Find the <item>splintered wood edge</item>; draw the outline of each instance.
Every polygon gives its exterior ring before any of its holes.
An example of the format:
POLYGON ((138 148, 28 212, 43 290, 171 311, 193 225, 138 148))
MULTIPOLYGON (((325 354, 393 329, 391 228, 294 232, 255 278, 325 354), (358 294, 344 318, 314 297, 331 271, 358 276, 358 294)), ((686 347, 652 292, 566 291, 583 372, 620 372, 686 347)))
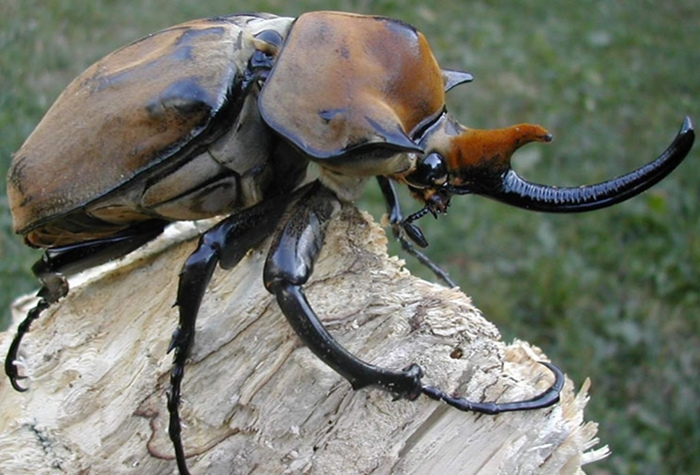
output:
MULTIPOLYGON (((577 394, 568 378, 559 404, 543 410, 487 416, 461 412, 421 396, 417 401, 393 401, 390 394, 371 389, 356 391, 300 344, 260 281, 266 245, 250 253, 234 270, 216 271, 199 315, 197 337, 183 383, 183 437, 192 473, 229 473, 234 465, 244 473, 376 474, 477 473, 582 473, 582 466, 608 456, 608 446, 597 448, 597 424, 583 420, 590 382, 586 380, 577 394)), ((30 390, 19 394, 2 378, 0 392, 0 473, 92 470, 115 473, 173 473, 175 466, 168 437, 165 401, 171 358, 165 351, 178 317, 173 305, 179 268, 195 245, 195 236, 211 224, 175 226, 166 235, 118 262, 71 280, 72 291, 64 301, 45 312, 24 340, 21 361, 30 390)), ((506 401, 528 398, 552 384, 552 374, 537 362, 546 358, 539 349, 519 340, 505 346, 496 328, 484 318, 459 289, 449 289, 416 278, 403 269, 401 260, 386 255, 386 238, 382 229, 350 206, 332 221, 312 279, 306 287, 310 302, 339 341, 351 351, 374 364, 399 369, 414 361, 425 370, 424 382, 474 400, 506 401)), ((13 308, 15 323, 23 318, 34 299, 22 297, 13 308)), ((0 336, 0 352, 7 352, 15 326, 0 336)))

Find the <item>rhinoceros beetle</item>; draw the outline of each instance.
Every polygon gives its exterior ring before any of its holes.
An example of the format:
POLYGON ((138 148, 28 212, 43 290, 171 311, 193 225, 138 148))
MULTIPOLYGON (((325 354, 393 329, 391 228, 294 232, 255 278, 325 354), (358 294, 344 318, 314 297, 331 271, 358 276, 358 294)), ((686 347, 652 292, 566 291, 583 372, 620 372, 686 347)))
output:
POLYGON ((42 284, 37 305, 20 325, 5 360, 5 370, 15 390, 23 391, 15 362, 22 337, 42 311, 68 294, 66 276, 127 254, 159 235, 170 221, 228 216, 202 235, 197 248, 183 265, 176 299, 180 318, 169 348, 175 353, 168 398, 169 429, 180 473, 188 473, 178 410, 186 360, 192 345, 199 306, 216 265, 229 270, 252 248, 273 236, 262 279, 304 344, 357 389, 373 385, 410 400, 424 394, 463 410, 490 414, 547 407, 557 402, 564 376, 554 365, 543 363, 556 375, 553 387, 529 400, 503 403, 470 402, 421 383, 422 370, 415 364, 399 371, 372 366, 349 353, 326 331, 302 292, 323 242, 325 226, 341 202, 355 200, 368 179, 376 176, 387 203, 393 232, 405 247, 445 279, 449 278, 416 249, 428 243, 414 222, 427 213, 444 214, 453 195, 479 194, 525 209, 550 212, 581 212, 609 206, 632 197, 660 181, 682 161, 693 145, 694 131, 687 117, 674 141, 660 157, 638 170, 599 184, 574 188, 559 188, 527 182, 510 168, 510 156, 526 143, 551 141, 550 133, 538 125, 522 124, 498 130, 475 130, 460 125, 446 112, 444 91, 473 79, 468 73, 440 69, 424 36, 408 24, 388 18, 318 11, 293 19, 264 14, 235 15, 194 21, 166 29, 117 50, 88 68, 65 89, 14 157, 8 175, 8 194, 16 230, 30 246, 46 250, 32 270, 42 284), (423 207, 404 220, 393 184, 405 184, 423 207), (309 163, 318 164, 318 179, 305 178, 309 163))

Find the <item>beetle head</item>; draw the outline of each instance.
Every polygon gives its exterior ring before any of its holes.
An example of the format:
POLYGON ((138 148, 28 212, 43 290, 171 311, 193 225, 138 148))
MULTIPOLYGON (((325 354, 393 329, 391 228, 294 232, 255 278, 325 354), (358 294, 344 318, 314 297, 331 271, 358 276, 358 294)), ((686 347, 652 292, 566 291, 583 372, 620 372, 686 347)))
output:
POLYGON ((420 143, 426 153, 418 160, 414 169, 403 177, 415 196, 426 204, 426 210, 436 214, 445 213, 451 195, 475 193, 493 194, 501 188, 502 178, 510 169, 510 158, 517 149, 530 142, 550 142, 552 137, 545 129, 537 125, 521 124, 501 129, 490 130, 470 129, 458 123, 447 114, 443 114, 426 132, 420 143))
POLYGON ((694 134, 691 122, 687 117, 674 141, 660 157, 644 166, 617 178, 597 184, 570 188, 535 184, 520 177, 511 167, 510 158, 519 147, 531 142, 549 142, 553 138, 545 129, 537 125, 521 124, 502 129, 488 130, 475 130, 463 126, 444 114, 426 130, 420 142, 425 152, 410 172, 396 177, 407 184, 415 196, 426 204, 422 210, 408 218, 408 223, 430 212, 435 215, 445 212, 452 195, 479 194, 525 209, 548 212, 582 212, 606 207, 626 200, 649 188, 669 174, 685 157, 692 147, 694 134))
POLYGON ((595 185, 573 188, 561 188, 531 183, 521 178, 510 168, 510 157, 520 147, 532 141, 547 142, 552 137, 540 126, 524 124, 497 130, 473 130, 458 124, 445 113, 445 91, 472 79, 469 74, 440 69, 424 36, 412 27, 397 20, 331 12, 313 12, 301 16, 295 21, 260 93, 259 108, 261 116, 271 129, 286 140, 305 157, 319 164, 321 180, 346 199, 352 199, 368 177, 376 175, 389 176, 405 182, 426 207, 413 217, 444 212, 452 195, 481 194, 522 208, 552 212, 580 212, 608 206, 634 196, 659 181, 680 163, 690 149, 694 137, 690 121, 686 120, 676 140, 666 152, 654 162, 619 178, 595 185))

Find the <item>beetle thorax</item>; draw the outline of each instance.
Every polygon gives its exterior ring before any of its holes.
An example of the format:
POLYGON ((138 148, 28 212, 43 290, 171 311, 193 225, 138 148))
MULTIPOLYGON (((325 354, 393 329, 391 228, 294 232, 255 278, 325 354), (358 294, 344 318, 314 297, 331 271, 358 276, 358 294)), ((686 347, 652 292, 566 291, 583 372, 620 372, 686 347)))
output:
POLYGON ((319 178, 322 183, 335 192, 340 199, 348 202, 358 199, 364 188, 364 184, 370 177, 381 176, 393 176, 405 173, 414 167, 418 157, 416 153, 400 153, 386 156, 386 151, 369 148, 367 153, 359 154, 354 154, 341 160, 321 160, 316 162, 319 166, 319 178))

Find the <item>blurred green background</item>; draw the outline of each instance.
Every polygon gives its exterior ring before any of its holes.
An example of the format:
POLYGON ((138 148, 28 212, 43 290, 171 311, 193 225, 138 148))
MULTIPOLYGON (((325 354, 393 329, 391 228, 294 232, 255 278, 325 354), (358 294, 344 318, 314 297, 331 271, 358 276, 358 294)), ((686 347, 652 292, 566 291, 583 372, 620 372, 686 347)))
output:
MULTIPOLYGON (((476 80, 448 94, 448 108, 461 122, 473 127, 492 128, 525 121, 541 123, 556 136, 550 145, 530 145, 516 155, 515 169, 531 180, 560 185, 576 185, 607 179, 639 166, 657 156, 671 140, 686 113, 700 122, 700 4, 697 0, 578 2, 559 3, 541 0, 489 1, 274 1, 156 0, 133 2, 116 0, 68 1, 0 0, 0 175, 4 176, 11 157, 63 88, 88 65, 114 49, 148 33, 193 18, 257 10, 292 16, 308 10, 331 9, 386 15, 402 19, 425 32, 442 66, 470 71, 476 80)), ((530 213, 474 197, 455 198, 448 215, 437 221, 427 218, 420 223, 431 244, 428 254, 444 266, 509 340, 517 336, 539 346, 579 384, 588 376, 593 380, 587 417, 600 423, 599 437, 614 451, 607 460, 586 468, 589 473, 693 473, 700 465, 700 242, 700 145, 674 174, 645 195, 613 208, 583 215, 557 216, 530 213)), ((28 269, 40 254, 25 247, 13 232, 2 180, 0 204, 0 328, 6 327, 10 300, 37 287, 28 269)), ((384 211, 377 188, 372 184, 361 204, 379 218, 384 211)), ((408 265, 421 275, 434 279, 408 258, 408 265)), ((405 211, 418 210, 418 204, 406 202, 405 211)))

